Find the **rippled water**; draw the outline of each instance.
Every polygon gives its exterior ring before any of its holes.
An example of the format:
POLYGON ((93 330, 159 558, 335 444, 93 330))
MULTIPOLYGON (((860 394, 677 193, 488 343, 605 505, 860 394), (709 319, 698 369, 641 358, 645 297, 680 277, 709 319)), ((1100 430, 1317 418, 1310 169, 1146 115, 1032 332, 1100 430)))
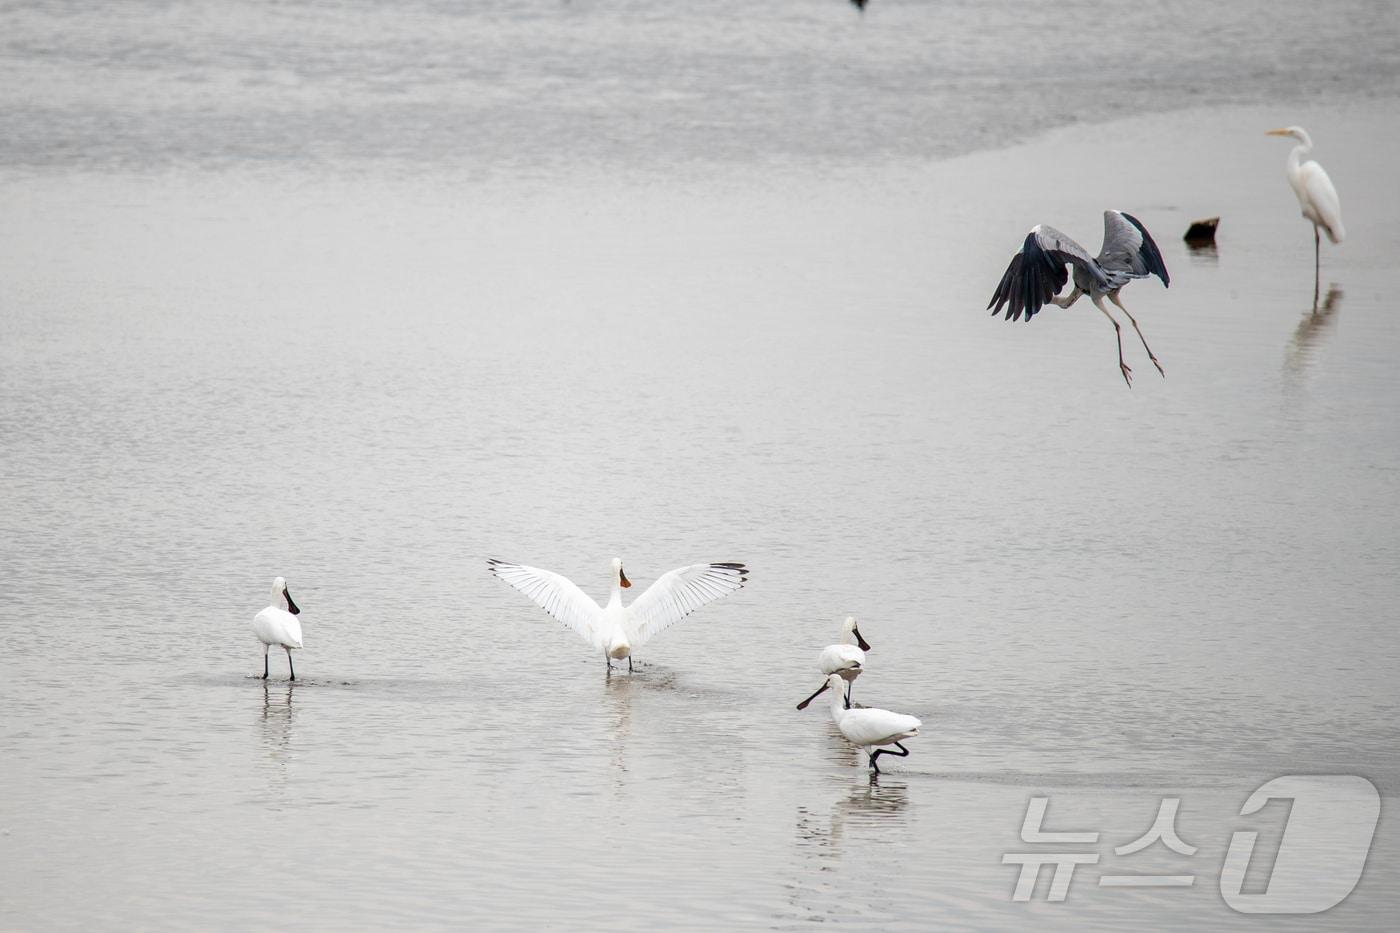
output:
MULTIPOLYGON (((7 649, 0 698, 0 927, 450 926, 995 928, 1212 928, 1248 922, 1221 903, 1217 877, 1245 796, 1280 773, 1362 773, 1392 801, 1400 780, 1396 693, 1400 462, 1394 302, 1397 28, 1388 6, 901 4, 873 2, 863 18, 845 3, 432 5, 13 4, 0 11, 0 443, 0 612, 7 649), (1096 246, 1102 207, 1130 208, 1158 233, 1173 284, 1137 283, 1124 293, 1168 371, 1159 379, 1130 335, 1131 392, 1118 379, 1109 327, 1087 306, 1012 325, 981 311, 1003 265, 1031 222, 1050 222, 1096 246), (614 553, 639 585, 693 560, 746 560, 751 582, 639 651, 638 673, 608 676, 592 651, 484 570, 488 555, 550 567, 600 595, 614 553), (874 646, 855 699, 920 715, 925 733, 875 782, 820 709, 791 709, 816 683, 812 662, 850 612, 874 646), (1066 903, 1012 903, 1020 822, 1032 795, 1049 795, 1054 826, 1103 832, 1105 864, 1081 875, 1066 903), (1281 175, 1287 146, 1262 130, 1304 122, 1342 193, 1350 240, 1323 253, 1322 302, 1312 309, 1311 242, 1281 175), (248 625, 277 573, 287 576, 307 631, 294 685, 277 657, 267 684, 248 625), (1110 855, 1146 830, 1163 796, 1181 797, 1179 829, 1199 854, 1110 855), (1195 873, 1192 890, 1112 891, 1094 886, 1100 869, 1195 873), (1192 218, 1223 215, 1218 251, 1189 254, 1177 237, 1192 218), (1353 48, 1345 62, 1312 62, 1308 51, 1353 48), (1084 23, 1113 22, 1089 48, 1084 23), (1092 109, 1064 96, 1092 88, 1092 109)), ((1369 873, 1342 907, 1296 924, 1384 928, 1399 904, 1388 881, 1400 844, 1384 809, 1369 873)))

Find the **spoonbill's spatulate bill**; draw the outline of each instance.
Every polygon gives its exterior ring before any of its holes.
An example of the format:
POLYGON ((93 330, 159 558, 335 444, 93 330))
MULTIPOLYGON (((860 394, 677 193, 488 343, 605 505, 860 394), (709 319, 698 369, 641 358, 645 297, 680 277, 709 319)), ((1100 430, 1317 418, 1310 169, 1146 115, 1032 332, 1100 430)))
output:
POLYGON ((1086 293, 1115 328, 1120 371, 1131 388, 1131 368, 1123 361, 1120 325, 1101 300, 1106 296, 1128 317, 1156 368, 1164 376, 1163 368, 1147 344, 1138 324, 1117 295, 1130 280, 1156 274, 1165 286, 1169 286, 1169 276, 1156 243, 1138 218, 1117 210, 1104 211, 1104 241, 1098 257, 1091 257, 1080 244, 1048 225, 1035 225, 1026 237, 1020 251, 1012 259, 988 305, 994 317, 1005 306, 1007 320, 1030 319, 1048 302, 1067 309, 1086 293), (1063 298, 1055 297, 1070 278, 1066 266, 1073 266, 1074 289, 1063 298))
POLYGON ((870 769, 879 774, 877 759, 882 754, 906 758, 910 752, 901 744, 902 740, 917 736, 922 722, 916 717, 878 708, 847 708, 842 696, 843 678, 838 674, 831 674, 823 689, 833 689, 831 713, 834 722, 847 740, 870 754, 870 769), (884 746, 894 746, 899 751, 892 751, 884 746))
MULTIPOLYGON (((865 661, 865 652, 872 649, 859 632, 855 617, 849 615, 841 627, 841 641, 824 648, 819 656, 818 667, 823 675, 839 674, 846 683, 844 691, 846 707, 850 707, 850 698, 853 681, 863 672, 865 661)), ((805 709, 816 696, 826 689, 826 684, 796 706, 798 710, 805 709)))
POLYGON ((258 612, 252 623, 252 629, 264 646, 264 672, 261 679, 268 679, 268 652, 271 646, 280 645, 286 650, 289 664, 290 680, 296 680, 291 651, 303 647, 301 626, 298 617, 300 610, 290 596, 285 579, 279 576, 273 580, 271 605, 258 612))
POLYGON ((612 660, 627 658, 630 672, 632 651, 700 607, 742 587, 749 571, 743 563, 725 562, 695 564, 671 570, 660 577, 629 606, 623 606, 621 590, 632 586, 623 570, 621 558, 613 558, 609 601, 601 606, 561 574, 533 567, 491 559, 487 561, 494 574, 519 590, 555 618, 571 628, 596 649, 602 650, 610 670, 612 660))

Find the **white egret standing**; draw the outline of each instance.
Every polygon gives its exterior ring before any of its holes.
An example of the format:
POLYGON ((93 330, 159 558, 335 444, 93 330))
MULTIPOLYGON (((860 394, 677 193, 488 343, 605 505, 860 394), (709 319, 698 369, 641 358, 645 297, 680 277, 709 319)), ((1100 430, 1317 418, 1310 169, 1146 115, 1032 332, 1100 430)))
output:
POLYGON ((672 570, 661 576, 629 606, 622 605, 621 589, 632 586, 623 571, 621 558, 612 559, 612 581, 609 601, 602 607, 561 574, 489 558, 491 572, 520 591, 555 618, 570 627, 596 649, 602 649, 610 671, 613 659, 627 658, 632 671, 632 651, 701 606, 741 588, 747 579, 748 570, 743 563, 725 562, 694 564, 672 570))
POLYGON ((834 693, 831 706, 832 717, 838 728, 849 742, 867 751, 870 756, 870 766, 874 772, 879 773, 877 761, 879 754, 907 757, 910 751, 901 744, 902 740, 917 736, 922 722, 916 717, 878 708, 847 708, 842 697, 843 678, 838 674, 831 674, 822 690, 832 689, 834 693), (891 745, 899 748, 898 752, 882 747, 891 745))
POLYGON ((1332 243, 1339 244, 1345 239, 1345 231, 1341 220, 1339 198, 1336 189, 1326 171, 1314 160, 1302 161, 1302 157, 1310 152, 1313 146, 1310 136, 1302 127, 1296 125, 1267 131, 1266 135, 1292 137, 1300 143, 1291 150, 1286 163, 1286 176, 1299 201, 1302 215, 1314 226, 1315 250, 1315 306, 1320 282, 1320 230, 1325 230, 1332 243))
MULTIPOLYGON (((841 642, 825 647, 819 655, 818 666, 823 675, 839 674, 846 683, 844 692, 846 707, 850 707, 851 688, 854 681, 862 672, 865 661, 865 652, 872 648, 863 638, 858 628, 855 617, 849 615, 841 627, 841 642)), ((823 686, 796 706, 799 711, 805 709, 815 697, 827 688, 823 686)))
POLYGON ((301 649, 303 645, 301 625, 297 617, 301 611, 290 596, 285 579, 279 576, 274 579, 272 589, 272 604, 257 613, 252 622, 252 629, 264 646, 264 672, 261 679, 268 679, 268 652, 271 646, 280 644, 286 651, 289 664, 290 680, 296 680, 291 653, 292 649, 301 649))
POLYGON ((1024 313, 1027 322, 1048 302, 1067 309, 1087 292, 1095 306, 1109 319, 1115 329, 1120 371, 1131 388, 1131 370, 1123 360, 1120 324, 1101 302, 1106 295, 1130 320, 1152 362, 1164 377, 1164 370, 1148 345, 1136 321, 1117 295, 1130 280, 1155 274, 1169 288, 1169 276, 1157 245, 1142 223, 1130 214, 1110 209, 1104 212, 1104 240, 1098 257, 1091 257, 1077 242, 1052 227, 1040 224, 1032 228, 1018 253, 1012 259, 987 307, 996 315, 1006 305, 1006 319, 1017 320, 1024 313), (1070 278, 1065 265, 1073 265, 1074 289, 1064 298, 1055 297, 1070 278))

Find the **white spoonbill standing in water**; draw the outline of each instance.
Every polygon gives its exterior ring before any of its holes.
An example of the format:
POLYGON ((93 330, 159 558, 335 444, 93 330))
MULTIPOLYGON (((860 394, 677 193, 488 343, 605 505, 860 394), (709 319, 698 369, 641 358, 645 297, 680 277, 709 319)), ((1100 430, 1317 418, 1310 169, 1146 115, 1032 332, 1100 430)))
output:
POLYGON ((823 689, 833 689, 831 712, 833 720, 846 740, 870 753, 870 769, 879 774, 877 759, 882 754, 905 758, 910 753, 901 741, 918 735, 922 722, 916 717, 879 708, 847 708, 842 695, 844 680, 839 674, 831 674, 823 689), (892 751, 885 747, 892 745, 900 751, 892 751))
POLYGON ((1123 360, 1120 325, 1101 300, 1106 296, 1129 318, 1152 362, 1164 377, 1164 370, 1148 345, 1137 322, 1117 296, 1130 280, 1156 274, 1167 288, 1170 279, 1157 245, 1143 224, 1132 215, 1114 210, 1104 211, 1104 240, 1098 257, 1092 257, 1077 242, 1052 227, 1040 224, 1032 228, 1018 253, 1011 260, 987 307, 996 315, 1006 305, 1006 320, 1018 320, 1023 313, 1028 322, 1048 302, 1067 309, 1086 293, 1115 328, 1120 371, 1131 388, 1131 369, 1123 360), (1074 289, 1063 298, 1055 297, 1069 279, 1066 264, 1073 266, 1074 289))
MULTIPOLYGON (((853 682, 864 670, 865 652, 872 649, 861 635, 854 616, 848 616, 842 626, 840 642, 825 647, 819 655, 818 666, 823 675, 837 674, 847 683, 843 691, 846 706, 850 708, 850 699, 853 682)), ((825 684, 797 705, 798 710, 804 710, 814 698, 827 688, 825 684)))
POLYGON ((1302 157, 1311 151, 1313 144, 1309 135, 1301 126, 1291 126, 1268 131, 1266 135, 1292 137, 1300 143, 1291 150, 1286 163, 1286 176, 1299 201, 1302 215, 1314 226, 1315 250, 1315 290, 1314 303, 1316 307, 1320 272, 1320 230, 1325 230, 1332 243, 1339 244, 1345 239, 1345 231, 1341 220, 1339 199, 1336 189, 1326 171, 1314 160, 1302 161, 1302 157))
POLYGON ((551 571, 489 558, 491 572, 520 591, 603 653, 610 671, 614 659, 628 658, 628 670, 632 671, 632 651, 701 606, 741 588, 747 579, 748 570, 743 563, 725 562, 695 564, 671 570, 660 577, 630 605, 623 606, 621 590, 631 586, 619 558, 613 558, 610 596, 606 605, 599 605, 569 579, 551 571))
POLYGON ((291 651, 303 647, 301 626, 298 617, 300 610, 290 596, 285 579, 279 576, 274 579, 272 589, 272 604, 257 613, 252 622, 252 629, 264 646, 264 672, 261 679, 268 679, 268 652, 271 646, 280 645, 286 650, 289 666, 290 680, 296 680, 291 651))

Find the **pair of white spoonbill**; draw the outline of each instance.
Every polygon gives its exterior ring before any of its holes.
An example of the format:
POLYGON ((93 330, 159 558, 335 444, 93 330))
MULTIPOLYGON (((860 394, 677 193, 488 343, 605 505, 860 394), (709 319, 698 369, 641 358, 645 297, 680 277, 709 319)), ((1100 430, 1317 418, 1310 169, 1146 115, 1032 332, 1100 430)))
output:
POLYGON ((824 691, 832 690, 831 716, 845 739, 868 752, 870 768, 879 774, 878 757, 883 754, 906 758, 910 754, 901 741, 918 735, 922 722, 916 717, 879 708, 852 707, 850 696, 853 683, 865 669, 865 652, 872 649, 860 633, 855 617, 847 617, 841 628, 840 642, 828 646, 819 654, 818 667, 827 678, 822 686, 796 706, 798 710, 803 710, 824 691), (899 751, 889 750, 891 745, 899 751))
MULTIPOLYGON (((552 571, 494 559, 487 560, 491 571, 574 631, 603 655, 610 671, 614 660, 626 658, 631 672, 633 650, 704 605, 743 587, 749 568, 738 562, 699 563, 671 570, 660 577, 630 605, 623 605, 621 590, 631 587, 620 558, 613 558, 610 596, 606 605, 599 605, 570 580, 552 571)), ((908 755, 900 741, 917 734, 920 723, 916 718, 879 709, 850 707, 849 685, 862 670, 866 644, 852 617, 843 626, 843 643, 825 648, 819 660, 820 669, 829 676, 826 684, 798 707, 803 709, 818 693, 834 687, 832 717, 847 740, 869 751, 871 767, 878 772, 877 758, 881 754, 908 755), (901 750, 896 753, 882 747, 891 745, 901 750)), ((264 679, 268 678, 268 653, 274 644, 286 650, 291 681, 296 679, 290 651, 304 647, 298 609, 291 597, 284 577, 273 580, 272 603, 254 616, 253 631, 264 647, 264 679)))

